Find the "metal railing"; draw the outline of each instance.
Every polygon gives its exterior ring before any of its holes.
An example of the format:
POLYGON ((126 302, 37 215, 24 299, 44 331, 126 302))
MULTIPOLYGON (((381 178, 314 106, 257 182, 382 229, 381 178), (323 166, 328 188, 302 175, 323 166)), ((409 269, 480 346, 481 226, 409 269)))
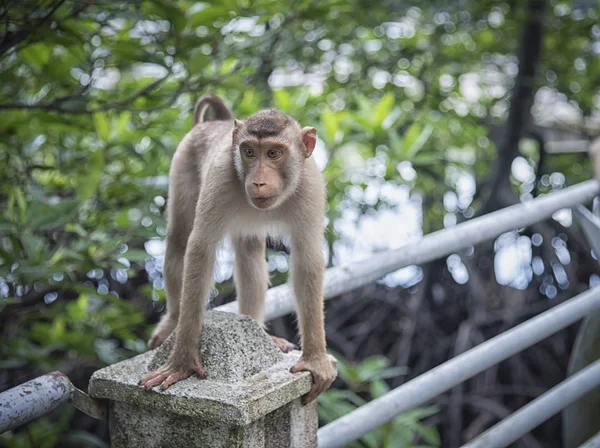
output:
MULTIPOLYGON (((600 286, 581 294, 471 349, 435 368, 419 376, 327 425, 321 428, 318 433, 319 447, 342 447, 366 433, 391 420, 401 413, 424 403, 468 379, 527 348, 600 309, 600 286)), ((593 372, 600 384, 600 364, 593 372)), ((563 408, 575 399, 565 400, 563 408)), ((519 421, 529 417, 529 413, 524 417, 518 416, 519 421)), ((476 447, 492 446, 485 443, 476 447)))
MULTIPOLYGON (((327 300, 378 280, 386 275, 404 267, 426 263, 451 254, 462 251, 482 242, 493 239, 506 232, 530 225, 550 217, 557 211, 590 201, 600 193, 600 184, 593 179, 538 198, 503 209, 427 235, 420 239, 397 249, 381 252, 371 257, 345 265, 328 269, 325 273, 324 284, 324 296, 327 300)), ((268 289, 265 306, 265 319, 269 320, 286 315, 294 311, 293 295, 289 286, 286 284, 268 289)), ((214 308, 221 311, 238 312, 238 303, 236 301, 214 308)))
POLYGON ((73 385, 67 376, 60 372, 52 372, 0 393, 0 434, 8 430, 15 428, 50 412, 65 402, 71 402, 76 408, 97 419, 105 419, 107 411, 104 403, 94 400, 73 385))
POLYGON ((600 448, 600 432, 599 432, 579 447, 580 448, 600 448))
MULTIPOLYGON (((406 383, 323 427, 318 432, 319 448, 342 447, 411 408, 423 404, 436 396, 579 320, 600 308, 600 288, 593 288, 487 341, 406 383)), ((324 281, 324 295, 327 300, 371 283, 401 268, 425 263, 462 251, 482 242, 491 240, 506 232, 531 225, 548 218, 561 209, 574 207, 591 200, 600 193, 600 183, 593 179, 571 187, 518 204, 427 235, 419 240, 397 249, 379 253, 367 259, 328 269, 324 281)), ((471 442, 466 447, 502 447, 508 445, 600 383, 600 363, 596 362, 530 403, 471 442)), ((288 284, 272 288, 268 291, 265 306, 265 315, 268 320, 288 314, 294 310, 294 298, 288 284)), ((72 388, 57 400, 52 397, 50 407, 43 401, 35 400, 27 406, 36 408, 31 412, 24 412, 11 421, 0 421, 0 432, 35 418, 74 396, 72 388)), ((234 302, 215 308, 222 311, 238 312, 238 303, 234 302)), ((600 435, 589 440, 585 446, 600 446, 600 435)), ((28 383, 0 394, 3 399, 28 383)), ((105 410, 92 408, 89 412, 102 416, 105 410)), ((95 405, 82 398, 81 408, 95 405)))
POLYGON ((534 428, 600 384, 600 359, 593 363, 545 393, 482 434, 461 448, 500 448, 505 447, 514 442, 534 428))
MULTIPOLYGON (((385 395, 322 427, 318 432, 319 448, 331 448, 342 447, 390 420, 405 411, 428 401, 436 396, 579 320, 600 308, 600 287, 582 294, 466 352, 389 392, 385 395)), ((551 217, 555 212, 590 201, 600 193, 600 183, 594 179, 538 198, 503 209, 427 235, 419 240, 397 249, 379 253, 369 258, 343 266, 331 268, 326 271, 324 283, 324 295, 327 300, 373 282, 403 267, 425 263, 469 248, 479 243, 493 239, 508 231, 528 226, 551 217)), ((265 314, 267 321, 288 314, 294 310, 293 295, 288 284, 272 288, 267 293, 265 314)), ((558 387, 580 387, 581 394, 600 383, 600 367, 596 367, 581 378, 582 372, 568 380, 567 384, 558 387), (593 377, 592 384, 583 381, 593 377)), ((552 409, 555 414, 578 397, 574 392, 552 409)), ((238 312, 237 301, 215 308, 223 311, 238 312)), ((532 426, 524 425, 521 433, 514 433, 518 438, 549 417, 544 414, 543 418, 532 426)), ((522 423, 529 418, 530 411, 524 413, 520 411, 511 417, 522 423)), ((506 446, 505 440, 497 436, 499 445, 485 444, 475 446, 506 446)), ((535 401, 543 405, 548 398, 546 394, 535 401)), ((550 399, 556 394, 551 392, 550 399)))

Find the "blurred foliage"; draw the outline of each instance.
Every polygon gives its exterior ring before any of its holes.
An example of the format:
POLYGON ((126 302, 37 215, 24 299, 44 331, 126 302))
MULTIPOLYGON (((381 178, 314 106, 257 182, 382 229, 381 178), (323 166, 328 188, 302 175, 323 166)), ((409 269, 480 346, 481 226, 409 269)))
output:
MULTIPOLYGON (((329 423, 361 406, 372 399, 379 398, 391 390, 385 380, 405 374, 407 369, 403 367, 390 367, 387 359, 382 356, 375 356, 367 358, 358 364, 352 364, 345 361, 338 353, 332 353, 338 361, 338 378, 344 382, 347 388, 343 389, 331 389, 319 397, 319 417, 323 423, 329 423)), ((437 447, 441 446, 440 438, 435 426, 424 424, 422 420, 437 413, 438 409, 434 406, 410 410, 396 417, 390 422, 364 435, 360 440, 348 445, 349 448, 357 448, 364 447, 375 448, 380 447, 384 448, 401 447, 411 448, 416 447, 437 447)))
MULTIPOLYGON (((515 57, 524 18, 522 1, 405 2, 350 0, 298 1, 288 5, 272 1, 227 0, 218 2, 168 1, 90 2, 75 0, 6 1, 0 5, 0 334, 1 389, 42 373, 60 368, 73 377, 83 365, 94 369, 144 351, 148 316, 155 318, 164 303, 160 259, 152 256, 149 243, 160 241, 165 236, 165 179, 176 144, 191 127, 191 107, 200 93, 212 91, 226 98, 240 118, 272 104, 317 129, 328 161, 323 172, 328 182, 328 242, 331 263, 335 263, 334 244, 340 237, 334 222, 347 210, 357 211, 356 218, 398 205, 384 192, 387 184, 401 187, 423 205, 423 232, 442 228, 448 216, 471 217, 478 203, 471 201, 495 157, 494 143, 488 136, 488 126, 503 122, 517 66, 515 57), (447 193, 460 197, 455 208, 443 206, 447 193), (466 193, 460 183, 466 178, 474 180, 466 193)), ((592 2, 552 1, 546 15, 543 57, 536 85, 539 93, 556 97, 580 115, 597 114, 600 73, 598 6, 592 2)), ((93 442, 72 442, 63 436, 72 412, 64 410, 60 426, 38 421, 14 438, 6 435, 0 440, 13 446, 95 446, 93 442)), ((591 177, 586 157, 562 154, 545 161, 544 173, 563 172, 561 186, 591 177)), ((514 180, 516 188, 527 193, 534 182, 542 193, 556 184, 540 176, 532 181, 514 180)), ((344 372, 349 385, 385 383, 344 372)), ((539 162, 539 153, 530 147, 522 153, 532 168, 539 162)), ((274 264, 275 284, 286 279, 286 269, 274 264)), ((231 292, 231 284, 224 281, 219 290, 231 292)))

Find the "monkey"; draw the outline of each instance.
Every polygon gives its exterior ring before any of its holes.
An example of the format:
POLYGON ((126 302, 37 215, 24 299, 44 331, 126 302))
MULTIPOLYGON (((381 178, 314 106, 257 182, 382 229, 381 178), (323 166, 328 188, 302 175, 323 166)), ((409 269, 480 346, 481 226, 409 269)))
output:
MULTIPOLYGON (((312 389, 301 399, 305 404, 313 400, 330 386, 337 374, 326 352, 323 289, 324 262, 322 244, 326 195, 324 180, 312 156, 317 140, 315 127, 303 127, 293 118, 275 109, 262 110, 241 121, 235 119, 231 110, 217 95, 205 94, 197 101, 194 111, 192 128, 180 142, 173 157, 169 175, 169 195, 167 207, 167 230, 164 272, 167 301, 167 310, 149 339, 149 348, 158 347, 174 331, 176 340, 167 360, 161 368, 146 375, 139 382, 147 390, 159 385, 162 390, 194 374, 203 379, 207 375, 199 355, 200 338, 206 300, 212 287, 216 248, 225 237, 230 238, 234 251, 234 282, 238 296, 240 313, 249 315, 264 327, 263 307, 269 280, 265 254, 267 237, 289 236, 291 240, 290 280, 295 297, 302 351, 299 361, 291 367, 290 372, 310 371, 313 378, 312 389), (210 107, 215 118, 206 122, 204 115, 210 107)), ((295 347, 284 339, 273 337, 275 343, 284 353, 295 347)))

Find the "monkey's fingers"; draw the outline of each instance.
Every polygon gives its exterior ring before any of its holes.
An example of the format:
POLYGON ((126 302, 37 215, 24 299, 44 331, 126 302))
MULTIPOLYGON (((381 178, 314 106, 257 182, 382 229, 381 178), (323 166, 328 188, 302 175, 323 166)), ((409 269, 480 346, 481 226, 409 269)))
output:
POLYGON ((175 327, 175 323, 172 322, 163 318, 153 332, 148 343, 148 350, 154 349, 162 345, 169 336, 173 331, 175 327))
POLYGON ((160 387, 161 390, 165 390, 169 388, 173 384, 187 378, 193 374, 193 371, 188 372, 186 371, 178 371, 170 370, 166 372, 171 374, 163 381, 160 387))
POLYGON ((161 343, 160 339, 158 335, 153 335, 150 339, 147 345, 149 350, 151 350, 158 347, 161 343))
POLYGON ((306 363, 304 360, 300 360, 300 361, 290 368, 290 372, 293 373, 297 373, 303 371, 311 371, 307 368, 306 363))
POLYGON ((194 364, 194 370, 197 375, 200 379, 202 379, 206 378, 207 374, 206 371, 202 365, 199 360, 196 360, 194 364))
POLYGON ((161 373, 163 373, 166 369, 164 366, 154 371, 149 372, 149 373, 144 376, 139 380, 138 385, 142 385, 146 383, 148 381, 154 378, 161 373))
POLYGON ((297 348, 296 345, 290 342, 285 339, 274 336, 271 336, 271 337, 273 341, 276 345, 283 353, 287 353, 297 348))
POLYGON ((320 366, 311 364, 311 361, 301 360, 290 369, 291 374, 303 371, 308 371, 312 373, 313 385, 310 391, 302 397, 302 404, 307 404, 314 400, 322 393, 327 390, 335 378, 335 374, 331 375, 324 370, 320 366))
POLYGON ((319 382, 316 377, 316 375, 312 372, 310 368, 304 360, 301 360, 289 369, 291 373, 297 373, 303 371, 307 371, 311 372, 313 381, 313 385, 311 389, 307 394, 302 397, 302 404, 306 404, 314 400, 319 395, 321 388, 319 382))
POLYGON ((142 379, 142 384, 145 390, 149 390, 156 386, 160 384, 169 377, 170 371, 165 369, 164 371, 163 369, 150 373, 143 378, 142 379))
POLYGON ((309 393, 302 397, 302 404, 306 405, 316 399, 320 395, 326 391, 331 385, 333 381, 328 380, 321 378, 313 384, 313 387, 309 393))
POLYGON ((313 401, 318 397, 321 392, 322 388, 320 387, 316 384, 314 384, 313 387, 310 392, 303 396, 301 399, 302 404, 305 405, 313 401))

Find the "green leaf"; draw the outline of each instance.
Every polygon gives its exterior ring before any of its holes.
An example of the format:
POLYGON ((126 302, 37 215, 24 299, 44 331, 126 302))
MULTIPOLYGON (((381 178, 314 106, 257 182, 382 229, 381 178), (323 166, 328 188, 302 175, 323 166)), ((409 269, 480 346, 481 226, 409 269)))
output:
POLYGON ((365 96, 361 94, 355 93, 354 98, 357 103, 359 107, 360 112, 367 117, 373 118, 372 117, 374 112, 371 104, 369 101, 365 96))
POLYGON ((274 103, 277 108, 283 111, 289 111, 292 102, 290 94, 283 89, 273 91, 274 103))
POLYGON ((66 308, 68 317, 74 320, 83 321, 87 319, 88 315, 89 296, 86 294, 81 294, 76 301, 73 301, 67 304, 66 308))
POLYGON ((65 323, 62 317, 55 317, 54 321, 49 329, 48 333, 49 343, 55 342, 59 342, 63 340, 65 333, 65 323))
POLYGON ((390 389, 386 382, 382 380, 374 380, 370 385, 370 393, 373 398, 378 398, 386 394, 390 389))
POLYGON ((437 153, 422 153, 424 154, 419 154, 412 158, 411 161, 414 166, 425 166, 438 163, 444 160, 444 155, 437 153))
POLYGON ((14 199, 18 207, 19 215, 18 213, 19 221, 21 222, 25 221, 27 210, 27 205, 23 191, 18 187, 13 188, 14 199))
POLYGON ((99 148, 89 154, 88 164, 89 170, 86 174, 80 181, 80 186, 77 193, 82 200, 87 200, 96 192, 103 173, 105 164, 104 157, 104 149, 99 148))
POLYGON ((416 431, 426 443, 438 447, 441 445, 440 434, 435 426, 419 425, 416 431))
POLYGON ((388 92, 383 96, 377 104, 374 109, 374 115, 373 119, 378 126, 382 125, 385 119, 390 113, 394 105, 394 93, 388 92))
POLYGON ((117 121, 117 131, 119 135, 124 134, 126 131, 129 124, 131 120, 131 113, 127 111, 120 113, 118 120, 117 121))
POLYGON ((337 116, 335 112, 326 111, 321 114, 321 119, 325 133, 325 137, 330 141, 333 141, 339 126, 338 125, 338 121, 337 116))
POLYGON ((385 357, 381 356, 372 356, 362 361, 359 367, 359 375, 361 382, 366 382, 375 379, 379 378, 379 373, 389 365, 389 361, 385 357))
POLYGON ((387 439, 387 447, 406 447, 411 445, 413 438, 413 433, 411 429, 405 426, 401 425, 395 425, 392 430, 387 439))
MULTIPOLYGON (((43 248, 45 250, 45 242, 39 237, 28 232, 22 232, 19 237, 24 249, 25 254, 28 260, 35 261, 39 258, 37 256, 43 248)), ((23 274, 23 269, 20 269, 19 272, 23 274)))
POLYGON ((70 223, 65 225, 65 231, 74 233, 83 238, 87 237, 88 233, 79 223, 70 223))
POLYGON ((40 230, 46 230, 55 228, 63 225, 72 219, 74 215, 80 206, 80 201, 77 199, 66 199, 55 205, 48 205, 44 204, 37 208, 37 213, 28 219, 28 226, 33 229, 40 230))
POLYGON ((46 65, 50 60, 51 53, 52 49, 44 43, 40 42, 26 46, 20 53, 24 60, 32 64, 40 67, 46 65))
POLYGON ((48 266, 53 266, 59 262, 63 257, 67 251, 64 247, 59 247, 52 255, 52 256, 48 262, 48 266))
POLYGON ((6 213, 9 219, 15 223, 19 223, 25 221, 28 207, 22 190, 18 186, 14 186, 10 192, 8 202, 6 213))
POLYGON ((382 369, 379 373, 379 378, 384 379, 394 378, 401 375, 405 375, 407 374, 409 370, 407 367, 401 366, 396 366, 398 367, 393 367, 382 369))
POLYGON ((481 43, 485 45, 489 45, 493 43, 495 39, 493 30, 487 29, 483 29, 479 34, 479 39, 481 43))
POLYGON ((95 112, 93 117, 96 133, 101 140, 108 140, 110 133, 110 129, 108 120, 106 114, 101 112, 95 112))
POLYGON ((245 114, 250 114, 255 112, 256 110, 257 97, 255 89, 249 86, 244 92, 242 99, 238 106, 238 110, 245 114))
POLYGON ((406 150, 407 158, 410 160, 414 158, 416 154, 420 151, 431 136, 433 131, 433 127, 429 124, 421 131, 419 126, 415 123, 409 130, 406 137, 405 143, 407 148, 406 150))
POLYGON ((410 424, 418 421, 430 416, 434 415, 439 412, 439 408, 436 406, 428 406, 430 407, 419 408, 413 409, 405 412, 396 418, 400 422, 406 424, 410 424))
POLYGON ((163 20, 168 20, 176 33, 179 34, 186 27, 187 20, 183 12, 178 8, 176 3, 168 0, 155 0, 143 3, 145 13, 154 16, 163 20))
POLYGON ((220 71, 221 75, 226 75, 232 72, 239 64, 239 60, 235 58, 228 58, 222 63, 220 71))
POLYGON ((129 249, 123 256, 131 262, 142 261, 143 261, 150 257, 150 256, 145 250, 135 249, 129 249))
POLYGON ((188 18, 188 23, 191 27, 195 28, 199 26, 203 26, 212 27, 214 22, 218 20, 230 20, 229 11, 227 8, 219 4, 210 6, 192 14, 188 18))
POLYGON ((394 160, 398 162, 406 159, 406 157, 403 149, 404 145, 403 139, 400 137, 395 129, 391 129, 388 133, 388 139, 391 155, 393 156, 394 160))

